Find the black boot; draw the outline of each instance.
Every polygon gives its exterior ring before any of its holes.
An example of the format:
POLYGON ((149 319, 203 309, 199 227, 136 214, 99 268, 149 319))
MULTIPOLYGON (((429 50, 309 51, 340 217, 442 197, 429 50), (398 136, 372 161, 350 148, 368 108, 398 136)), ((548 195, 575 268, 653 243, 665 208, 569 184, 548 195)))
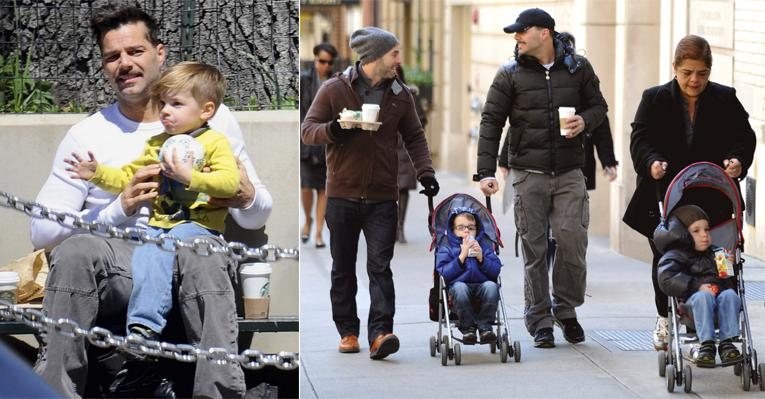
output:
MULTIPOLYGON (((173 387, 173 383, 161 373, 162 369, 158 358, 130 351, 125 351, 126 360, 109 388, 109 392, 115 397, 141 397, 172 398, 176 397, 173 387)), ((131 336, 135 335, 146 340, 158 341, 160 337, 158 333, 142 325, 130 325, 129 330, 131 336)))

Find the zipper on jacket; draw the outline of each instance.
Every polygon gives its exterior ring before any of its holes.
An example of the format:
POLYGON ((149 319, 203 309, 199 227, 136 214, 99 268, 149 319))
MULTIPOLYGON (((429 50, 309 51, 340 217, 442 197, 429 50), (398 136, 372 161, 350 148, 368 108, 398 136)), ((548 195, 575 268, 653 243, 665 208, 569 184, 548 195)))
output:
POLYGON ((548 109, 549 123, 550 129, 547 131, 550 133, 551 143, 551 155, 552 165, 551 172, 552 176, 555 176, 556 168, 556 139, 554 131, 554 121, 556 117, 554 114, 552 94, 552 90, 550 74, 550 70, 545 68, 545 76, 547 88, 548 100, 548 109))

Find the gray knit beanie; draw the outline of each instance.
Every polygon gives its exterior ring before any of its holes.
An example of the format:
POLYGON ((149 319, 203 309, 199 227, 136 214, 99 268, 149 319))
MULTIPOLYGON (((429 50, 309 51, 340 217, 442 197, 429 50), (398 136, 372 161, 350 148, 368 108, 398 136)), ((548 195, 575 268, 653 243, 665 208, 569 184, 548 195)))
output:
POLYGON ((362 64, 366 64, 382 57, 395 46, 399 44, 399 42, 395 35, 390 32, 384 30, 376 27, 364 27, 352 33, 349 44, 351 49, 358 54, 362 64))

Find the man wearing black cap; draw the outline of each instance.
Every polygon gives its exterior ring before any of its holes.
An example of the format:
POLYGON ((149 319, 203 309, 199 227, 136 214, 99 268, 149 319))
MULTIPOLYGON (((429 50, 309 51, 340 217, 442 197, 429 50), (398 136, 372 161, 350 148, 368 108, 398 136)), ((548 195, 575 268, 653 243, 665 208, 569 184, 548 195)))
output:
POLYGON ((350 48, 359 55, 359 61, 321 86, 301 126, 301 136, 304 143, 310 145, 326 144, 327 176, 327 200, 326 220, 330 233, 330 247, 333 260, 330 293, 334 323, 342 339, 338 349, 342 354, 359 352, 358 340, 360 325, 356 307, 357 278, 355 273, 359 234, 363 231, 367 246, 367 272, 369 277, 370 307, 368 322, 368 337, 371 359, 381 359, 399 350, 399 339, 392 333, 395 308, 395 296, 390 262, 393 255, 397 224, 397 139, 400 134, 417 171, 417 177, 425 189, 420 192, 433 197, 439 190, 423 129, 415 110, 413 97, 406 85, 396 78, 395 68, 401 63, 400 46, 397 38, 391 33, 375 27, 358 29, 351 35, 350 48), (363 104, 379 104, 379 130, 343 129, 338 122, 338 114, 344 110, 360 110, 363 104))
POLYGON ((599 89, 599 81, 589 62, 557 37, 554 19, 545 11, 535 8, 523 11, 514 23, 504 28, 505 33, 515 33, 516 46, 514 59, 500 68, 488 92, 482 116, 478 149, 478 175, 483 193, 490 196, 499 190, 495 175, 501 132, 508 118, 510 123, 508 154, 511 181, 515 190, 514 207, 516 227, 522 242, 525 271, 525 324, 537 347, 547 348, 554 347, 553 324, 561 326, 566 341, 576 344, 585 340, 584 332, 577 320, 575 308, 585 302, 587 230, 589 222, 589 207, 584 178, 581 169, 584 163, 584 133, 601 124, 608 108, 599 89), (557 239, 557 250, 552 271, 552 298, 550 298, 547 258, 548 243, 547 236, 548 228, 557 239), (560 120, 558 107, 574 107, 576 115, 560 120))

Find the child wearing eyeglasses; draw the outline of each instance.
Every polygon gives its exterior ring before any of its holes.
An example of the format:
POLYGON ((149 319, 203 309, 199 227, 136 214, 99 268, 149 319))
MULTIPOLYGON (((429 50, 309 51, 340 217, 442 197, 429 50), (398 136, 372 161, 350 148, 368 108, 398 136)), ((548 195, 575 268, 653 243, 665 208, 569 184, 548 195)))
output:
POLYGON ((497 281, 502 265, 489 240, 483 240, 484 231, 478 223, 474 211, 467 209, 455 209, 450 216, 450 229, 447 233, 448 245, 441 245, 436 254, 436 270, 444 279, 456 313, 459 319, 459 326, 464 344, 474 345, 480 337, 480 344, 496 342, 497 338, 491 327, 497 311, 499 295, 499 288, 497 281), (476 313, 472 304, 476 300, 481 306, 476 313))

